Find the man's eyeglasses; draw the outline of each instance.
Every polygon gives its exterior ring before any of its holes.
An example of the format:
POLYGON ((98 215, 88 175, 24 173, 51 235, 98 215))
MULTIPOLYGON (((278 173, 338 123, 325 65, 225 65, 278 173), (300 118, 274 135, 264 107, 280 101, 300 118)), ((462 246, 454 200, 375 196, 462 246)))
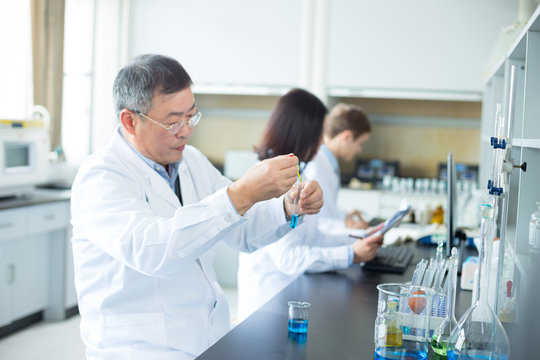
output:
POLYGON ((189 128, 193 128, 196 124, 197 125, 201 118, 202 114, 197 108, 194 114, 190 116, 188 120, 182 120, 178 122, 174 123, 170 125, 165 125, 149 117, 140 111, 132 110, 135 113, 139 114, 153 123, 159 126, 168 131, 172 135, 176 135, 186 124, 189 128))

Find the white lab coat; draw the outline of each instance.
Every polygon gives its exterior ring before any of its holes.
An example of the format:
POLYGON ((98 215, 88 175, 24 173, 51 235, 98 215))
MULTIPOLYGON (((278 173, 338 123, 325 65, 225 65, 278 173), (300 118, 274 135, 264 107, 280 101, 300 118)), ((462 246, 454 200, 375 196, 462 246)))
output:
POLYGON ((347 268, 349 264, 349 246, 356 240, 342 234, 330 234, 319 231, 318 225, 318 215, 303 216, 301 223, 292 231, 288 233, 280 240, 250 254, 240 254, 239 258, 238 281, 238 315, 240 320, 246 318, 300 275, 306 272, 322 272, 347 268))
POLYGON ((303 171, 304 177, 308 179, 315 179, 319 182, 320 186, 323 190, 324 205, 321 209, 319 215, 319 225, 322 230, 328 232, 351 232, 346 229, 345 222, 347 212, 339 208, 337 204, 338 193, 341 185, 340 179, 340 175, 333 167, 327 153, 319 149, 315 157, 312 161, 308 162, 303 171))
POLYGON ((275 199, 254 205, 244 216, 239 216, 228 198, 225 187, 231 182, 215 169, 202 153, 190 146, 186 146, 179 170, 183 207, 165 180, 142 160, 124 140, 118 129, 110 144, 83 162, 75 179, 72 190, 73 249, 75 268, 75 280, 81 316, 81 335, 86 347, 87 359, 192 359, 214 343, 229 330, 229 313, 227 301, 214 273, 212 248, 220 239, 242 251, 252 251, 283 236, 290 230, 283 210, 282 199, 275 199))

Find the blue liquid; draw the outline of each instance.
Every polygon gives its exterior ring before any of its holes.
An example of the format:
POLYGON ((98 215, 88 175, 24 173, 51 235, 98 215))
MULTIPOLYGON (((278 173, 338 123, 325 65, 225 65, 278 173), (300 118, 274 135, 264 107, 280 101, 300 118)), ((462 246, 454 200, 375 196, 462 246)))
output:
POLYGON ((296 333, 306 333, 308 328, 308 320, 298 319, 290 319, 288 322, 288 327, 289 331, 296 333))
POLYGON ((477 350, 469 350, 471 351, 460 352, 448 351, 447 356, 449 360, 508 360, 508 357, 502 354, 485 351, 477 350))
POLYGON ((380 347, 375 350, 375 360, 423 360, 427 359, 427 352, 411 349, 407 349, 399 347, 380 347))
POLYGON ((297 226, 298 219, 298 215, 297 214, 293 214, 291 217, 290 227, 293 229, 297 226))
POLYGON ((292 342, 299 344, 305 344, 307 340, 307 334, 305 333, 295 333, 291 331, 289 331, 288 334, 288 339, 292 342))

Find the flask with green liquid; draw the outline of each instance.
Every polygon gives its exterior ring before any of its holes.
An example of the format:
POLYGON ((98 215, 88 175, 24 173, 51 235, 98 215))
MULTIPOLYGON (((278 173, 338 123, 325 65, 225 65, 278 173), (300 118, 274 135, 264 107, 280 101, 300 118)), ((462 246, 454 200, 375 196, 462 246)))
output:
POLYGON ((448 339, 453 329, 456 327, 457 323, 454 310, 455 306, 455 300, 457 281, 458 255, 456 248, 452 248, 451 255, 449 262, 449 267, 446 282, 446 316, 438 328, 434 332, 431 338, 431 347, 433 351, 433 355, 432 359, 442 360, 443 359, 447 359, 447 351, 448 339))

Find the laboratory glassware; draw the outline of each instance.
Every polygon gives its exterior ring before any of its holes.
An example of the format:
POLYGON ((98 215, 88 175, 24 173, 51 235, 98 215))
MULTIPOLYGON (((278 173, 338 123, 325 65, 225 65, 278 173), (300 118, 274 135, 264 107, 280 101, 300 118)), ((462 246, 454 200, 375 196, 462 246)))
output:
POLYGON ((287 303, 289 307, 288 314, 288 331, 295 333, 306 333, 308 329, 308 318, 310 306, 310 303, 306 302, 295 301, 291 301, 287 303))
POLYGON ((446 299, 445 306, 446 304, 445 318, 439 326, 434 332, 431 338, 431 347, 434 353, 433 359, 447 359, 447 350, 448 340, 453 329, 458 325, 455 316, 455 300, 457 281, 458 258, 457 249, 454 247, 451 252, 451 256, 449 262, 449 269, 445 285, 446 289, 446 299))
POLYGON ((503 302, 502 308, 499 312, 499 319, 503 322, 515 322, 515 305, 513 301, 512 290, 512 286, 513 284, 511 280, 508 280, 506 284, 507 288, 506 296, 503 302))
POLYGON ((476 300, 470 308, 461 318, 449 337, 447 355, 449 360, 470 360, 477 359, 506 360, 510 359, 510 345, 505 331, 500 321, 488 302, 489 268, 491 261, 491 254, 495 225, 494 219, 496 210, 488 195, 481 207, 482 217, 480 235, 482 243, 479 255, 478 278, 475 284, 476 300))
POLYGON ((428 343, 433 291, 429 288, 400 283, 378 284, 378 296, 377 317, 374 330, 375 360, 427 359, 428 343))
POLYGON ((292 211, 290 227, 294 229, 297 225, 299 216, 299 200, 302 189, 302 179, 300 175, 299 168, 298 164, 297 166, 297 180, 295 184, 293 186, 293 207, 292 211))

